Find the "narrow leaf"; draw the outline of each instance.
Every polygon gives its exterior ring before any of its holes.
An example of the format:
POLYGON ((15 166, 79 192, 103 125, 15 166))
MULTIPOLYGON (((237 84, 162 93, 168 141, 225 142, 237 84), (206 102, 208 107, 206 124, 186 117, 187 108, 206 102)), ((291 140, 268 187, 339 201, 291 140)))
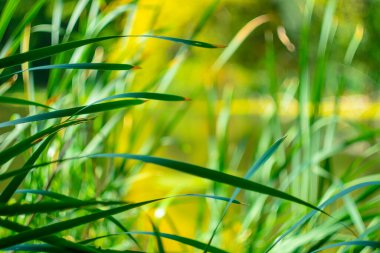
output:
POLYGON ((57 118, 65 117, 69 117, 75 115, 79 115, 95 113, 100 112, 117 109, 125 107, 138 105, 146 102, 142 100, 123 100, 121 101, 117 101, 104 103, 85 106, 76 107, 38 114, 6 122, 0 123, 0 128, 17 125, 18 124, 32 122, 57 118))
MULTIPOLYGON (((181 197, 187 197, 186 194, 175 196, 150 200, 132 204, 129 204, 107 210, 94 213, 71 219, 55 223, 38 228, 26 230, 15 235, 9 236, 4 238, 0 238, 0 249, 9 247, 32 240, 37 239, 42 239, 53 234, 88 223, 120 213, 146 205, 155 202, 163 200, 168 198, 181 197)), ((4 227, 10 224, 6 220, 0 219, 0 227, 4 227)))
POLYGON ((324 250, 338 247, 343 246, 355 246, 370 247, 374 249, 380 249, 380 242, 376 241, 361 241, 357 240, 359 241, 350 241, 338 243, 328 245, 320 248, 311 252, 312 253, 319 252, 324 250))
POLYGON ((326 214, 323 210, 307 202, 282 191, 245 179, 235 176, 213 170, 199 166, 191 164, 173 160, 162 158, 150 156, 141 155, 125 154, 97 154, 88 156, 94 158, 98 157, 111 158, 123 158, 128 159, 137 160, 158 165, 179 171, 185 173, 203 178, 233 186, 247 190, 264 194, 274 197, 276 197, 294 202, 311 208, 326 214))
MULTIPOLYGON (((61 249, 71 252, 71 251, 78 252, 98 253, 102 252, 97 249, 84 245, 83 245, 66 240, 62 238, 57 237, 53 235, 52 235, 41 238, 41 240, 49 244, 56 246, 61 249)), ((9 220, 1 219, 0 217, 0 226, 13 231, 20 233, 31 230, 31 228, 27 226, 16 223, 9 220)), ((14 244, 15 247, 19 246, 19 244, 14 244)))
POLYGON ((219 48, 224 46, 216 45, 198 41, 192 40, 187 40, 183 39, 164 36, 146 35, 121 35, 119 36, 111 36, 94 38, 76 41, 61 44, 34 49, 27 52, 14 55, 4 58, 0 59, 0 69, 17 65, 21 64, 28 61, 34 61, 39 59, 44 58, 63 52, 80 47, 86 45, 107 40, 119 38, 143 37, 148 38, 152 38, 164 40, 185 44, 191 46, 201 47, 206 48, 219 48))
POLYGON ((47 109, 52 109, 52 108, 46 105, 36 102, 23 99, 16 98, 10 97, 0 96, 0 103, 4 103, 16 105, 32 105, 40 107, 49 108, 47 109))
MULTIPOLYGON (((2 192, 0 195, 0 203, 3 204, 7 203, 13 195, 14 193, 20 185, 24 180, 30 170, 28 170, 28 171, 13 178, 2 192)), ((44 151, 51 141, 54 138, 55 134, 52 134, 46 138, 32 155, 26 162, 23 168, 32 166, 37 160, 40 156, 43 151, 44 151)), ((0 208, 2 207, 1 205, 0 208)))
POLYGON ((83 123, 89 120, 85 119, 78 119, 76 120, 66 121, 66 122, 59 124, 55 125, 37 133, 32 136, 27 138, 12 146, 0 152, 0 165, 4 164, 5 163, 11 159, 11 158, 16 156, 31 147, 35 145, 42 140, 50 135, 59 131, 60 130, 70 126, 83 123))
POLYGON ((0 216, 13 216, 25 214, 39 213, 39 214, 43 213, 47 213, 57 211, 63 211, 69 209, 76 208, 80 208, 97 205, 107 206, 111 205, 120 204, 125 204, 125 202, 119 201, 74 201, 69 201, 53 202, 51 201, 47 202, 43 202, 31 204, 16 204, 10 205, 0 206, 0 216))
POLYGON ((47 70, 56 69, 85 69, 108 70, 123 70, 140 69, 140 67, 127 64, 105 63, 75 63, 71 64, 62 64, 46 65, 34 67, 31 68, 18 71, 8 74, 0 76, 0 80, 4 78, 8 78, 10 76, 27 71, 47 70))
MULTIPOLYGON (((283 141, 284 141, 286 137, 282 137, 273 144, 257 161, 253 164, 244 177, 244 179, 248 179, 252 177, 255 172, 270 158, 278 148, 283 141)), ((235 199, 240 192, 241 188, 236 188, 233 193, 231 199, 224 209, 222 215, 214 229, 212 234, 204 251, 207 252, 217 231, 223 220, 231 204, 235 199)))
MULTIPOLYGON (((160 232, 159 235, 162 238, 164 238, 172 240, 183 244, 194 248, 202 250, 207 247, 207 244, 193 239, 184 237, 177 235, 164 233, 160 232)), ((110 234, 93 238, 83 241, 80 243, 85 244, 90 243, 99 239, 100 239, 112 236, 118 236, 126 233, 122 233, 120 234, 110 234)), ((132 231, 127 233, 127 234, 138 235, 147 235, 154 236, 154 232, 144 231, 132 231)), ((208 251, 212 253, 225 253, 227 252, 219 248, 213 246, 209 246, 208 251)))
MULTIPOLYGON (((353 191, 366 187, 373 186, 380 186, 380 181, 371 181, 369 182, 361 183, 350 187, 341 191, 322 203, 317 207, 322 208, 324 208, 329 205, 333 203, 337 200, 350 193, 353 191)), ((264 252, 268 252, 274 247, 285 237, 307 221, 309 219, 317 213, 317 212, 313 210, 303 217, 296 223, 286 231, 273 242, 273 244, 264 252)))

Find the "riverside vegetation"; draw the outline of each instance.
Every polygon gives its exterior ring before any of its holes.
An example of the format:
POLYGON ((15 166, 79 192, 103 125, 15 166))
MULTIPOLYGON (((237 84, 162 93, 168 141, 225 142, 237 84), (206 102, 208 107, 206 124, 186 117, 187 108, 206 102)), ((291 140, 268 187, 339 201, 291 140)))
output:
MULTIPOLYGON (((114 5, 95 0, 67 1, 36 1, 24 12, 22 20, 13 20, 23 2, 19 0, 7 0, 2 5, 0 23, 0 70, 1 133, 0 138, 0 250, 5 251, 71 252, 230 252, 317 252, 330 249, 337 252, 372 252, 380 249, 379 185, 378 160, 378 128, 350 122, 342 118, 340 109, 346 90, 348 79, 345 72, 338 72, 329 58, 337 27, 333 20, 337 1, 327 0, 317 50, 309 48, 314 1, 308 0, 303 3, 303 17, 299 40, 294 46, 287 36, 285 30, 269 15, 260 16, 247 23, 226 46, 195 40, 217 9, 220 1, 210 1, 194 21, 194 27, 187 39, 169 36, 155 35, 154 20, 144 34, 131 33, 141 8, 149 8, 138 1, 122 1, 114 5), (218 78, 226 64, 251 33, 266 24, 271 24, 265 34, 266 96, 270 98, 261 124, 265 126, 257 137, 257 147, 252 148, 250 131, 245 132, 241 141, 235 144, 230 133, 240 131, 234 123, 233 108, 236 90, 229 85, 218 85, 218 78), (184 119, 193 120, 188 115, 197 98, 206 93, 208 139, 194 138, 202 146, 208 145, 207 167, 194 162, 185 162, 161 150, 184 119), (217 56, 215 64, 207 69, 206 86, 194 85, 192 95, 171 93, 178 73, 193 51, 212 50, 217 56), (297 73, 284 84, 276 72, 277 66, 275 43, 277 35, 290 52, 297 48, 297 73), (144 52, 153 43, 171 44, 172 61, 150 73, 144 52), (282 115, 291 102, 296 100, 297 116, 285 123, 282 115), (154 181, 144 178, 146 171, 156 171, 155 177, 166 179, 167 192, 154 181), (50 25, 32 23, 44 11, 51 11, 50 25), (361 154, 345 162, 335 158, 359 148, 361 154), (330 114, 324 115, 325 96, 334 93, 330 114), (49 37, 49 45, 32 46, 46 33, 49 37), (138 72, 151 77, 142 87, 139 83, 138 72), (114 22, 123 23, 120 34, 109 28, 114 22), (16 113, 9 115, 8 109, 16 106, 26 108, 16 113), (145 181, 142 189, 133 189, 137 181, 145 181), (185 217, 177 220, 173 218, 185 208, 185 217), (23 86, 21 96, 14 86, 23 86), (63 14, 70 9, 69 17, 63 14)), ((343 65, 350 66, 363 37, 363 28, 359 24, 348 42, 343 65)), ((182 135, 192 135, 189 127, 182 135)))

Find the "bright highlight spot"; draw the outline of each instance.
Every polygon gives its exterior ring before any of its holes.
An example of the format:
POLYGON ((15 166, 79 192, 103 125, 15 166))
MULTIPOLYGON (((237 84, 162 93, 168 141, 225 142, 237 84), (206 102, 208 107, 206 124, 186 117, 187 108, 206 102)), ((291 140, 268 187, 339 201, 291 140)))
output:
POLYGON ((163 208, 157 208, 154 213, 154 215, 156 218, 160 218, 164 217, 165 213, 165 209, 163 208))

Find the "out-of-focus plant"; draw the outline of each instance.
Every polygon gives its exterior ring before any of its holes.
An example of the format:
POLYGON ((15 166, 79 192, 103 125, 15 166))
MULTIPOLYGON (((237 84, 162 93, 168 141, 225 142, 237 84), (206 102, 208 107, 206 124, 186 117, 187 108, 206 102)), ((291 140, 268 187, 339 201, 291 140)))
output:
MULTIPOLYGON (((194 40, 206 26, 206 22, 216 13, 219 1, 209 1, 187 33, 188 39, 156 35, 170 28, 155 27, 162 8, 137 1, 118 1, 108 4, 95 0, 67 1, 37 1, 13 30, 8 29, 22 1, 9 0, 3 5, 0 23, 0 34, 3 38, 0 63, 1 75, 0 98, 3 108, 7 105, 28 106, 28 115, 20 116, 16 114, 0 123, 2 130, 0 149, 1 180, 0 209, 0 249, 13 251, 84 252, 144 251, 153 252, 202 250, 208 252, 240 251, 315 252, 329 248, 340 247, 342 251, 379 249, 379 216, 376 212, 380 198, 376 197, 380 183, 379 175, 366 170, 378 150, 376 142, 378 130, 347 122, 340 117, 340 105, 346 90, 347 72, 337 72, 335 60, 329 57, 338 25, 334 23, 337 1, 327 0, 316 52, 311 47, 312 18, 315 2, 307 1, 302 7, 302 26, 297 43, 288 37, 284 24, 274 15, 268 14, 256 17, 240 30, 205 74, 205 86, 185 87, 195 100, 206 94, 208 141, 198 136, 197 141, 208 148, 208 167, 159 157, 153 153, 166 154, 161 147, 174 141, 169 136, 182 120, 192 120, 186 112, 193 107, 188 98, 167 93, 177 89, 175 83, 193 74, 185 64, 192 51, 221 47, 194 40), (226 64, 251 34, 264 26, 264 59, 267 81, 263 93, 266 97, 267 113, 262 114, 264 128, 258 136, 258 148, 252 152, 252 131, 242 132, 243 141, 237 144, 231 141, 231 134, 240 130, 234 123, 235 96, 242 93, 233 84, 234 77, 226 78, 226 64), (275 43, 283 45, 298 62, 297 71, 292 77, 279 75, 275 43), (151 45, 149 41, 172 43, 172 48, 166 49, 172 62, 157 66, 149 61, 161 44, 151 45), (347 170, 335 158, 359 144, 367 145, 365 152, 350 164, 347 170), (285 124, 281 116, 295 104, 298 113, 296 118, 285 124), (33 24, 42 11, 51 13, 51 24, 33 24), (23 85, 23 97, 10 96, 13 85, 23 85), (143 24, 140 14, 147 10, 156 13, 150 21, 143 24), (326 96, 334 94, 331 113, 325 115, 326 96), (353 127, 355 135, 349 138, 339 132, 347 126, 353 127), (178 215, 181 205, 186 207, 182 220, 177 221, 171 217, 178 215), (231 211, 231 204, 241 204, 235 199, 243 199, 245 204, 231 211), (41 45, 40 37, 47 34, 51 43, 41 45), (150 180, 149 173, 162 179, 162 184, 150 180), (246 176, 233 176, 242 173, 236 169, 247 168, 246 176), (172 169, 173 175, 157 168, 159 166, 172 169), (183 173, 194 176, 200 180, 190 181, 183 173), (42 92, 38 90, 36 82, 42 82, 42 92), (137 182, 143 182, 142 189, 136 188, 137 182), (145 48, 154 48, 147 56, 145 48), (137 72, 150 77, 142 79, 137 72), (201 183, 205 179, 212 183, 201 183)), ((350 66, 363 35, 363 27, 358 25, 349 43, 343 60, 344 66, 350 66)), ((182 136, 190 135, 191 128, 187 126, 182 136)), ((177 149, 170 156, 183 155, 177 149)))

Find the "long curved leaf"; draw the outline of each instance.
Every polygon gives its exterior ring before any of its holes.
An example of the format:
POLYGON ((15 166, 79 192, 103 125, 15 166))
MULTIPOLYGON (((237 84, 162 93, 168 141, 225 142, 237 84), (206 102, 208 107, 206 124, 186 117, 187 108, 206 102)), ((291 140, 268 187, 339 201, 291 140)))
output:
POLYGON ((108 70, 123 70, 140 69, 140 67, 127 64, 107 63, 74 63, 72 64, 60 64, 46 65, 34 67, 31 68, 18 71, 8 74, 0 76, 0 79, 7 78, 10 76, 27 71, 49 70, 52 69, 85 69, 108 70))
POLYGON ((63 52, 80 47, 86 45, 107 40, 119 38, 126 38, 139 37, 152 38, 170 41, 180 43, 187 45, 192 46, 207 48, 219 48, 224 46, 211 44, 203 42, 193 40, 189 40, 164 36, 148 35, 120 35, 118 36, 111 36, 94 38, 76 41, 61 44, 34 49, 27 52, 14 55, 0 59, 0 69, 17 65, 21 64, 28 61, 34 61, 39 59, 44 58, 63 52))
POLYGON ((0 152, 0 165, 4 164, 5 163, 11 159, 11 158, 16 156, 41 141, 48 136, 59 131, 60 130, 70 126, 79 124, 89 121, 86 119, 75 119, 77 120, 72 120, 59 124, 50 127, 33 135, 33 136, 29 137, 10 147, 0 152))
POLYGON ((23 99, 16 98, 10 97, 0 96, 0 104, 3 103, 11 104, 15 105, 32 105, 40 107, 43 107, 48 109, 52 109, 52 108, 46 105, 36 102, 23 99))
MULTIPOLYGON (((21 245, 13 246, 8 248, 2 249, 5 251, 24 251, 37 252, 62 253, 68 253, 67 249, 63 249, 49 244, 19 244, 21 245)), ((97 250, 94 252, 104 253, 146 253, 142 251, 128 250, 114 250, 104 249, 104 250, 99 248, 89 247, 89 249, 93 250, 97 250)), ((92 252, 94 251, 90 251, 81 249, 74 248, 75 252, 92 252)), ((73 251, 68 251, 71 252, 73 251)))
MULTIPOLYGON (((9 247, 32 240, 37 239, 44 238, 53 234, 59 232, 72 228, 85 224, 120 213, 142 206, 169 198, 178 197, 187 197, 185 193, 184 195, 178 195, 170 197, 160 198, 141 202, 132 204, 129 204, 107 210, 94 213, 71 219, 59 222, 54 223, 43 227, 26 230, 15 235, 9 236, 5 238, 0 238, 0 249, 3 249, 9 247)), ((0 219, 0 227, 6 225, 8 221, 0 219)))
POLYGON ((124 100, 122 101, 117 101, 104 103, 85 106, 76 107, 48 112, 34 115, 10 121, 0 123, 0 128, 17 125, 18 124, 33 122, 57 118, 65 117, 69 117, 73 115, 80 115, 100 112, 117 109, 125 107, 138 105, 146 102, 142 100, 124 100))
MULTIPOLYGON (((380 181, 370 181, 372 182, 367 182, 358 184, 350 187, 341 191, 322 203, 322 204, 317 207, 322 208, 324 208, 329 205, 333 203, 337 200, 350 193, 353 191, 366 187, 371 186, 380 186, 380 181)), ((273 242, 273 244, 264 252, 268 252, 274 247, 285 237, 292 232, 297 228, 303 224, 309 219, 317 213, 313 210, 303 217, 296 223, 286 231, 273 242)))
MULTIPOLYGON (((78 244, 59 237, 52 235, 51 235, 41 238, 41 240, 51 245, 57 246, 59 248, 67 251, 95 253, 101 253, 101 251, 95 248, 84 245, 78 244)), ((13 231, 20 233, 31 230, 32 229, 28 226, 22 225, 12 221, 0 218, 0 226, 13 231)), ((16 248, 20 244, 16 244, 9 247, 15 246, 16 248)), ((2 250, 1 247, 0 250, 2 250)))
MULTIPOLYGON (((60 201, 65 201, 69 200, 70 201, 83 202, 82 200, 71 197, 58 193, 50 191, 45 190, 27 189, 20 189, 15 192, 15 193, 20 194, 34 194, 42 196, 46 196, 60 201)), ((129 232, 119 221, 112 216, 110 216, 105 218, 113 223, 118 227, 124 232, 129 232)), ((126 235, 135 243, 137 247, 141 249, 141 247, 137 240, 132 236, 132 235, 128 234, 126 235)), ((97 208, 93 208, 89 211, 99 211, 101 210, 97 208)))
POLYGON ((367 241, 353 240, 355 241, 350 241, 337 243, 328 245, 320 248, 311 252, 311 253, 320 252, 320 251, 332 248, 334 248, 342 246, 355 246, 370 247, 376 249, 380 249, 380 242, 376 241, 367 241))
POLYGON ((114 95, 98 100, 94 102, 89 105, 65 109, 29 116, 22 118, 10 121, 0 123, 0 128, 17 125, 18 124, 50 119, 64 117, 70 117, 78 115, 88 114, 117 109, 129 106, 133 106, 141 104, 146 101, 140 99, 145 99, 165 101, 186 101, 190 99, 184 97, 170 94, 157 93, 145 92, 131 92, 129 93, 125 93, 114 95), (102 103, 101 102, 117 99, 125 99, 128 98, 136 98, 132 99, 102 103))
MULTIPOLYGON (((0 196, 0 203, 3 204, 7 203, 10 200, 14 193, 20 185, 24 180, 29 171, 24 172, 26 173, 17 176, 13 178, 12 179, 1 193, 0 196)), ((35 163, 40 156, 41 154, 47 147, 54 137, 55 135, 54 133, 50 135, 49 135, 33 153, 27 161, 25 162, 24 167, 29 167, 35 163)), ((1 205, 0 208, 2 207, 1 205)))
MULTIPOLYGON (((37 239, 51 235, 58 232, 62 231, 82 225, 103 218, 142 206, 151 203, 161 200, 161 199, 150 200, 133 204, 130 204, 108 210, 95 213, 64 221, 55 223, 45 226, 24 231, 15 235, 10 236, 0 239, 0 249, 5 248, 29 241, 37 239)), ((4 220, 0 220, 0 226, 2 226, 4 220)))
MULTIPOLYGON (((159 237, 164 238, 172 240, 194 248, 202 250, 206 248, 207 244, 190 238, 184 237, 178 235, 159 232, 159 237)), ((120 234, 112 234, 91 238, 81 242, 83 244, 85 244, 90 243, 99 239, 100 239, 112 236, 118 236, 126 233, 122 233, 120 234)), ((127 232, 127 234, 138 235, 149 235, 154 236, 155 234, 154 232, 144 231, 130 231, 132 232, 127 232)), ((225 253, 227 252, 223 250, 213 246, 208 246, 208 251, 212 253, 225 253)))
POLYGON ((264 194, 274 197, 276 197, 294 202, 311 208, 326 214, 323 210, 307 202, 289 194, 279 190, 239 177, 206 168, 200 166, 182 162, 168 159, 150 156, 129 154, 97 154, 93 155, 89 155, 88 157, 95 158, 99 157, 108 158, 120 158, 136 160, 158 165, 185 173, 217 182, 226 184, 247 190, 264 194))
MULTIPOLYGON (((281 144, 285 139, 287 137, 283 137, 278 140, 260 157, 250 168, 247 172, 244 177, 244 179, 248 179, 251 178, 256 171, 272 156, 281 144)), ((231 201, 228 203, 224 209, 222 214, 216 226, 215 227, 209 240, 206 248, 204 248, 204 252, 207 252, 217 231, 223 220, 232 202, 237 196, 240 192, 241 188, 236 188, 233 193, 231 197, 231 201)))
POLYGON ((37 167, 46 165, 55 162, 85 158, 119 158, 136 160, 161 166, 179 171, 185 173, 206 179, 212 180, 216 182, 227 184, 233 186, 247 190, 260 193, 290 201, 306 206, 328 215, 328 214, 319 208, 303 200, 284 192, 271 187, 266 186, 243 178, 220 172, 196 165, 168 159, 150 156, 129 154, 111 153, 105 153, 101 154, 95 154, 77 157, 67 158, 30 167, 37 167))
POLYGON ((67 201, 56 202, 48 201, 50 202, 45 202, 29 204, 16 204, 0 206, 0 216, 13 216, 25 214, 40 213, 47 213, 57 211, 62 211, 68 209, 76 208, 80 208, 97 205, 107 206, 112 205, 116 205, 125 204, 125 202, 119 201, 81 201, 65 200, 67 201))

